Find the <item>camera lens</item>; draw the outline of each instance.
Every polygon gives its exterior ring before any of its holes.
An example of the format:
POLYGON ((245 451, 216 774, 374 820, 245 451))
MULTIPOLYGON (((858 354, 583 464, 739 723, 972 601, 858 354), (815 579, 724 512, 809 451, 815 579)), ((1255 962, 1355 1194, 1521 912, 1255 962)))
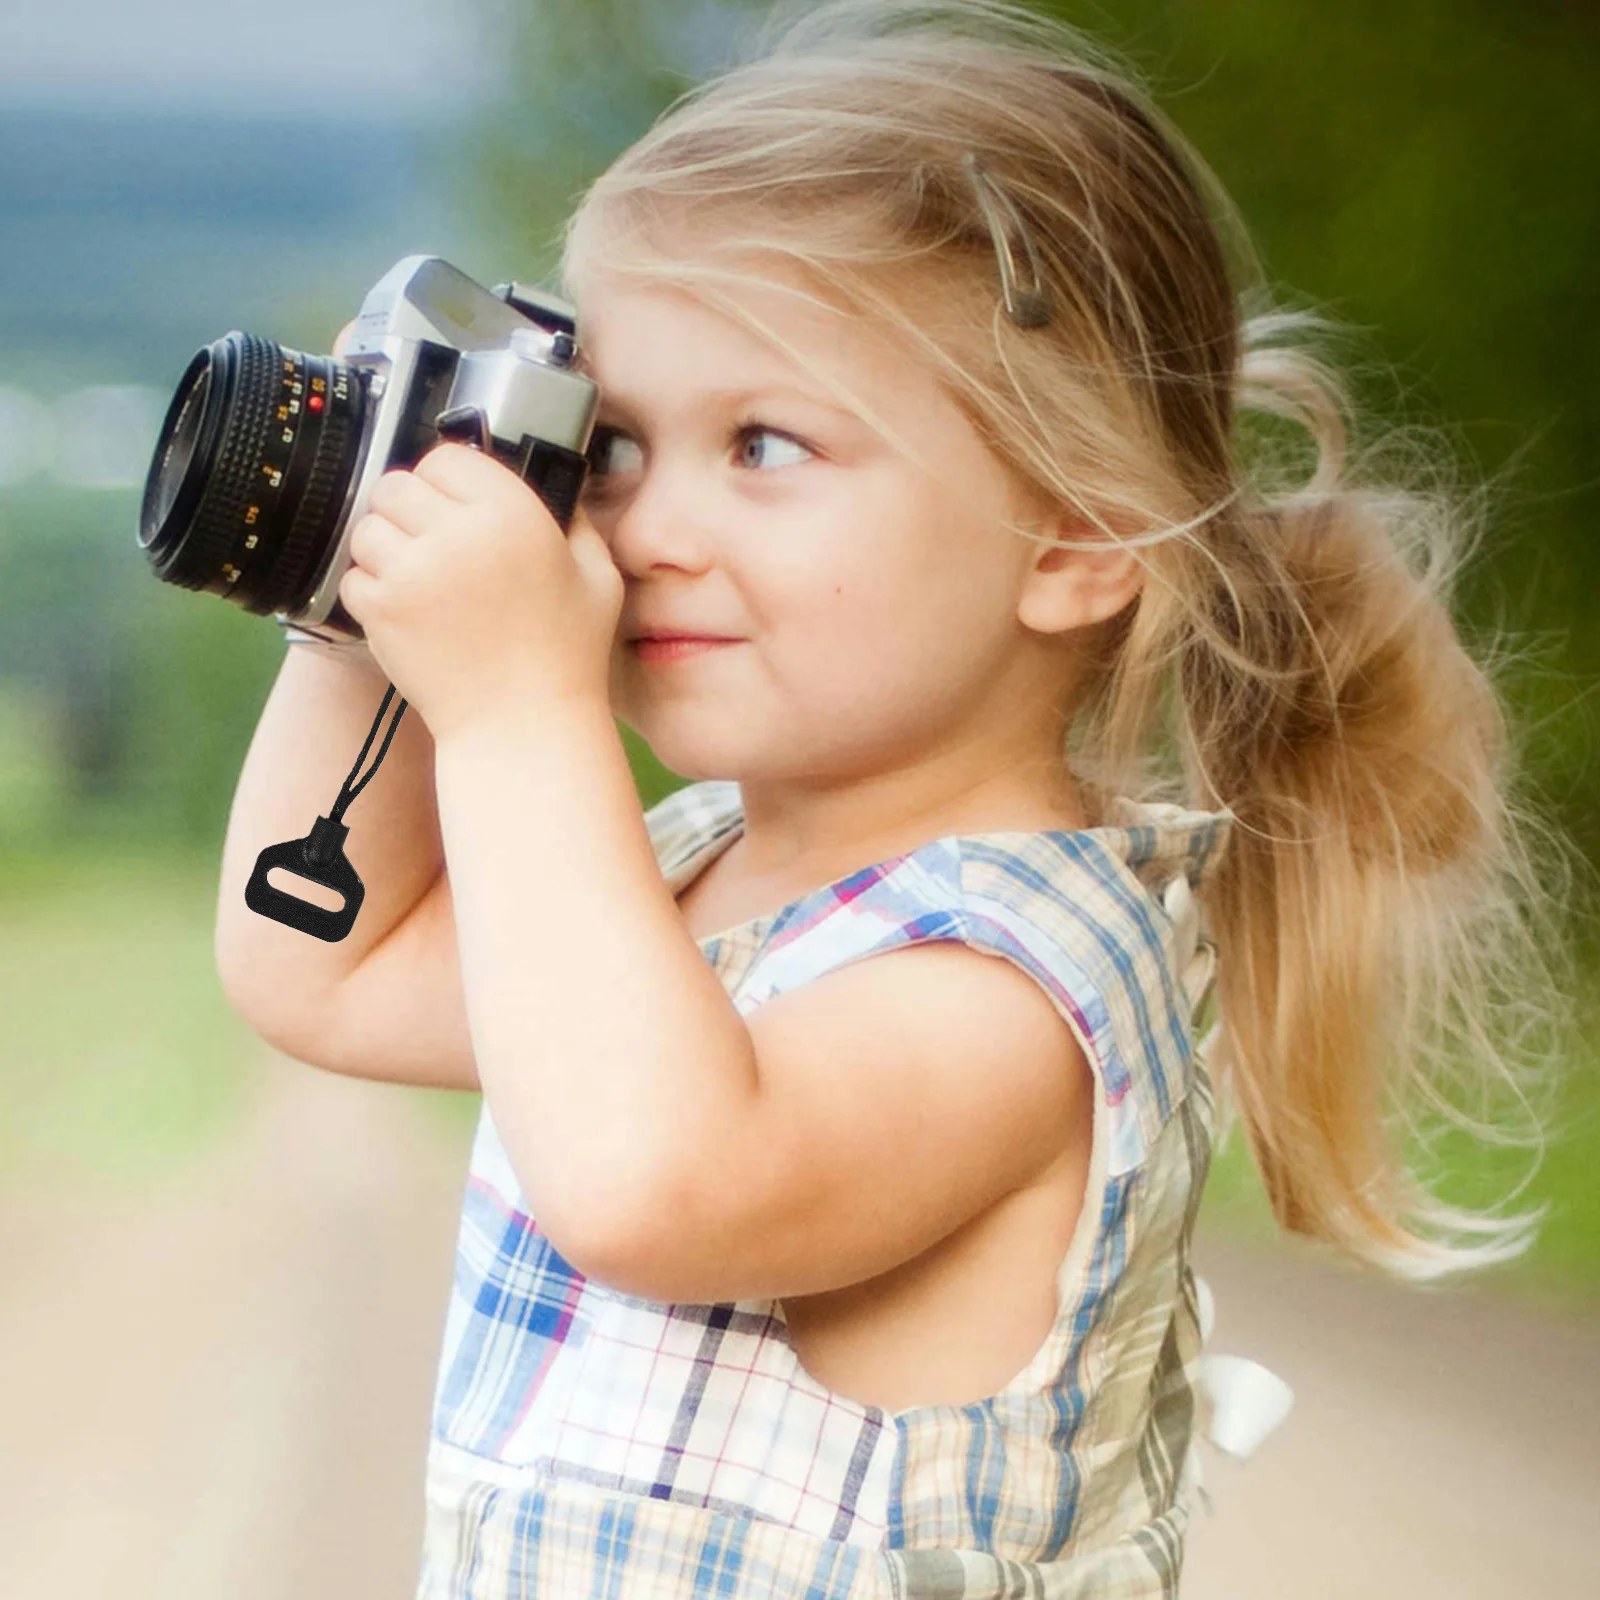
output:
POLYGON ((187 588, 215 592, 256 614, 299 610, 309 598, 333 548, 345 499, 362 450, 365 389, 361 373, 330 356, 307 355, 235 330, 197 352, 183 375, 163 423, 145 485, 138 539, 158 578, 187 588))

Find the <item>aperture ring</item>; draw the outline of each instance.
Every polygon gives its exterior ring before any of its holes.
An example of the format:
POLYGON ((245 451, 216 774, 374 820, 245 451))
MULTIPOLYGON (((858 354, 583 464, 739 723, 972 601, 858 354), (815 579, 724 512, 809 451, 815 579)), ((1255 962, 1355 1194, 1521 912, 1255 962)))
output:
POLYGON ((250 609, 261 614, 299 609, 309 597, 308 591, 320 569, 319 558, 328 552, 333 532, 330 510, 336 517, 355 468, 358 453, 350 444, 365 411, 365 383, 360 373, 330 358, 314 365, 327 367, 326 410, 322 415, 310 470, 289 530, 275 556, 270 575, 250 609))

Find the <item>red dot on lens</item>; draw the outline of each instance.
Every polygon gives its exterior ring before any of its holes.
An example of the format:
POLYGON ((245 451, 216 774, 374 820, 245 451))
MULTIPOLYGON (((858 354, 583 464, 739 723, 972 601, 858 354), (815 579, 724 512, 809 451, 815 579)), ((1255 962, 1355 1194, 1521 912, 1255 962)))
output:
POLYGON ((312 394, 308 400, 308 409, 314 412, 321 411, 324 407, 324 400, 322 396, 317 394, 312 394))

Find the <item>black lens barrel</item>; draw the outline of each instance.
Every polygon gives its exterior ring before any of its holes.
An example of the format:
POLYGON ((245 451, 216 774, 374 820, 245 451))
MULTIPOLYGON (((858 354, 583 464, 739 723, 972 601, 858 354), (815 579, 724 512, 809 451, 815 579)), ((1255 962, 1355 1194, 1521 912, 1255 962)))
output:
POLYGON ((298 610, 308 601, 333 547, 345 498, 361 452, 366 389, 361 373, 330 356, 313 357, 236 329, 197 353, 181 381, 164 423, 146 483, 138 538, 158 578, 184 587, 217 593, 256 614, 298 610))

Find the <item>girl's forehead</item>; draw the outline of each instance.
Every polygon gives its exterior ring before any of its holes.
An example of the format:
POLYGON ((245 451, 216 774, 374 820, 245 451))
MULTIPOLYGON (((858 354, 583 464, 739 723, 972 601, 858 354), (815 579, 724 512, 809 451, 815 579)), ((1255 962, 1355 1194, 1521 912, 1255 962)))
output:
POLYGON ((786 287, 761 283, 718 283, 702 291, 668 283, 639 283, 613 280, 592 286, 576 303, 580 335, 590 348, 611 352, 626 339, 690 340, 715 346, 720 353, 780 359, 782 348, 761 330, 763 325, 785 341, 807 341, 846 348, 847 319, 838 310, 806 303, 786 287))
POLYGON ((859 317, 798 281, 764 274, 759 278, 715 282, 714 293, 728 303, 716 304, 692 289, 671 283, 633 281, 615 276, 589 276, 574 299, 579 335, 578 370, 602 384, 667 367, 713 369, 721 379, 827 388, 830 381, 847 384, 857 393, 886 395, 921 386, 930 379, 907 352, 876 332, 859 317))

